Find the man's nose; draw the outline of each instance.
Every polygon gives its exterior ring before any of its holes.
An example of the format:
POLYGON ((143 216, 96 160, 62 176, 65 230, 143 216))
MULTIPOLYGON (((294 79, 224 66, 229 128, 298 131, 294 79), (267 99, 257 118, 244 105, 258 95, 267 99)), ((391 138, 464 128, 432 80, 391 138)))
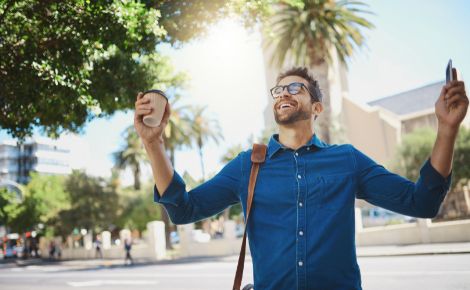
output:
POLYGON ((292 98, 292 95, 288 92, 287 88, 284 88, 282 92, 278 98, 280 100, 282 100, 284 98, 292 98))

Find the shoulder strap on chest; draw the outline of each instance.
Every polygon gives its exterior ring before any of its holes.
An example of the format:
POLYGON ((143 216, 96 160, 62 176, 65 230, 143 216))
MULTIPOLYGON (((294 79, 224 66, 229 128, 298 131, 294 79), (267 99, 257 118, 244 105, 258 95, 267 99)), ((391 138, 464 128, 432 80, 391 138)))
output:
POLYGON ((245 222, 245 229, 243 237, 241 249, 238 261, 237 269, 236 274, 234 281, 233 288, 235 290, 240 290, 243 275, 244 265, 246 250, 246 232, 247 226, 252 204, 255 186, 260 164, 262 164, 265 160, 267 150, 267 146, 263 144, 253 144, 253 148, 251 156, 252 165, 251 168, 249 184, 248 189, 247 206, 245 222))

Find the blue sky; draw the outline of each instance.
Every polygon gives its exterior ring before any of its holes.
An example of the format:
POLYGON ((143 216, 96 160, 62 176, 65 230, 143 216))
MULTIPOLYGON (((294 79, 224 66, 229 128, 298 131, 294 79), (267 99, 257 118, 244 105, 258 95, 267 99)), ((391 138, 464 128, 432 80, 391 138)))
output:
MULTIPOLYGON (((365 102, 442 80, 448 59, 452 58, 455 67, 459 69, 464 79, 466 75, 470 75, 470 42, 467 31, 470 27, 470 2, 462 0, 458 1, 416 0, 412 1, 397 0, 393 1, 367 1, 375 14, 368 17, 377 27, 373 30, 367 32, 367 47, 360 49, 349 63, 348 79, 350 97, 361 102, 365 102)), ((260 48, 260 37, 257 33, 248 34, 233 21, 227 20, 215 26, 206 38, 191 43, 176 52, 168 47, 163 49, 172 59, 176 69, 187 72, 191 78, 184 100, 189 104, 208 105, 208 112, 219 121, 225 138, 219 145, 209 144, 205 150, 206 173, 216 172, 221 169, 220 158, 229 146, 241 143, 246 147, 249 135, 259 135, 263 127, 263 110, 267 103, 268 89, 272 84, 265 84, 262 54, 260 48)), ((77 166, 83 166, 93 175, 109 176, 112 164, 111 153, 119 149, 121 145, 121 132, 132 123, 133 112, 118 113, 110 119, 94 120, 86 126, 84 135, 70 140, 76 148, 75 158, 77 166)), ((196 151, 177 152, 175 169, 182 174, 186 170, 195 177, 200 177, 199 159, 196 151)), ((128 183, 131 182, 129 171, 122 176, 128 183)), ((4 131, 0 131, 0 140, 9 138, 4 131)), ((150 172, 148 167, 145 175, 150 179, 150 172)))
POLYGON ((368 48, 360 51, 351 62, 349 73, 350 94, 354 99, 365 101, 382 97, 444 79, 444 73, 448 58, 452 58, 455 67, 459 69, 464 76, 470 74, 470 42, 467 36, 470 25, 470 1, 455 1, 419 0, 409 1, 399 0, 397 1, 370 1, 370 10, 377 14, 369 18, 377 27, 368 33, 368 48))

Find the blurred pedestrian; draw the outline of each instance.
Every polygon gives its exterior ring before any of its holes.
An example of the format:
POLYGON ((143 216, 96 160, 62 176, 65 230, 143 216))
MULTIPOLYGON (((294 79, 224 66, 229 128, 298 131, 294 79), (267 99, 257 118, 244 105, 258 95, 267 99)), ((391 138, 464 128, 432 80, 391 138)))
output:
POLYGON ((103 259, 101 258, 103 258, 102 247, 101 249, 102 245, 100 234, 96 236, 95 245, 95 258, 103 259))
POLYGON ((55 259, 56 248, 55 243, 54 241, 51 241, 49 245, 49 259, 55 259))
POLYGON ((124 247, 126 252, 125 263, 123 264, 127 265, 127 264, 131 265, 133 264, 133 260, 131 255, 132 241, 130 239, 126 238, 124 243, 124 247))

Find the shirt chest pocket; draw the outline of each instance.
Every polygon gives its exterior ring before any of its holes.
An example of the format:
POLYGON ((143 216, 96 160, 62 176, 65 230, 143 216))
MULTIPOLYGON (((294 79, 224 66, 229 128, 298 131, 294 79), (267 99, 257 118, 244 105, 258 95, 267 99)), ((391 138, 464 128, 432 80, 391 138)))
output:
POLYGON ((334 210, 341 209, 347 206, 354 206, 355 193, 354 195, 356 181, 354 173, 347 173, 345 174, 325 175, 319 177, 321 188, 320 198, 319 203, 320 208, 330 209, 334 210))

